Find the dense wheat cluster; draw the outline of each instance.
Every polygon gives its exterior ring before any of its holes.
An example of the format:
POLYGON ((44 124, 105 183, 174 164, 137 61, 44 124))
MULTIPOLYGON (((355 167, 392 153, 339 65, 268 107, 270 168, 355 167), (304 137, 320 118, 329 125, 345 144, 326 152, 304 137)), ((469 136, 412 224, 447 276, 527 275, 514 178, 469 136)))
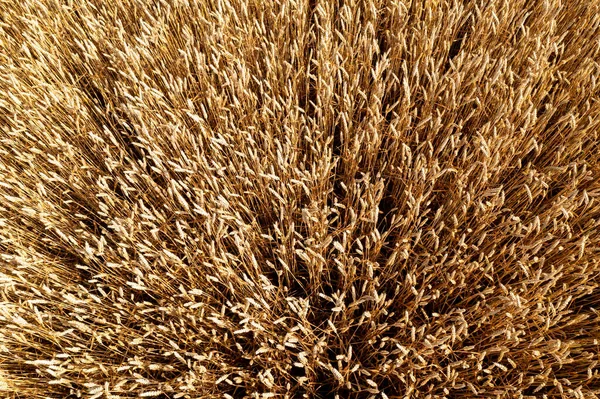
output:
POLYGON ((600 3, 595 0, 214 0, 0 0, 0 396, 4 398, 167 398, 280 399, 537 398, 597 398, 600 392, 600 3))

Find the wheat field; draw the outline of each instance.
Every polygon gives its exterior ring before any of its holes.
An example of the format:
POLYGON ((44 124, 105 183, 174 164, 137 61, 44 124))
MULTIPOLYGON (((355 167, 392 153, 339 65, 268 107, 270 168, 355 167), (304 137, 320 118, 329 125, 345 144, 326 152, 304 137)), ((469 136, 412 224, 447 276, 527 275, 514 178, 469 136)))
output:
POLYGON ((598 398, 600 390, 600 0, 0 0, 0 398, 325 399, 598 398))

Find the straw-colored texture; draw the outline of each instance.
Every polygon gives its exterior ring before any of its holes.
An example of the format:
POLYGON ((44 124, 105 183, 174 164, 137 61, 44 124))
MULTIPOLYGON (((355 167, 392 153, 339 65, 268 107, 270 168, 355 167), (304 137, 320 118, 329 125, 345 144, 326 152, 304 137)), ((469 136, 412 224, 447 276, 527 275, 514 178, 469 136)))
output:
POLYGON ((600 167, 600 2, 596 0, 337 0, 0 0, 0 398, 234 398, 357 398, 596 398, 600 393, 600 167))

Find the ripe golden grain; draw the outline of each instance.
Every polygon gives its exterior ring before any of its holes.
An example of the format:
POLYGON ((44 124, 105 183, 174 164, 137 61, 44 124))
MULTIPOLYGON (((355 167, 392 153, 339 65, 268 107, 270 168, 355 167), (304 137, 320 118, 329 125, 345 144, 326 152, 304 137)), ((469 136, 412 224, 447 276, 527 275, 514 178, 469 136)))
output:
POLYGON ((600 83, 600 2, 587 0, 434 0, 421 2, 405 0, 170 0, 148 1, 0 0, 0 396, 8 398, 383 398, 596 398, 600 393, 600 83))

